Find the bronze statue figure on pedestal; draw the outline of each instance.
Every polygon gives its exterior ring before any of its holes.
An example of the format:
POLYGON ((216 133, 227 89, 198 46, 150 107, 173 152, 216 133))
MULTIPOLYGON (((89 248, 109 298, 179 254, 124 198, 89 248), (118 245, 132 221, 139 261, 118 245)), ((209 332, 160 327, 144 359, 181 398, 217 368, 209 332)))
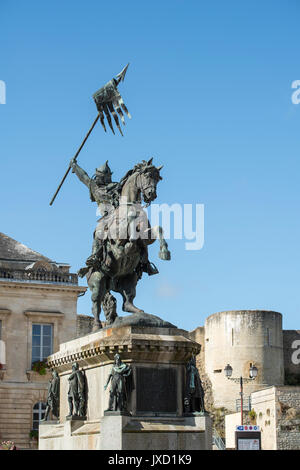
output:
POLYGON ((66 417, 69 419, 84 419, 86 415, 86 394, 85 377, 82 371, 79 370, 79 366, 76 361, 72 366, 72 372, 68 378, 69 384, 68 396, 69 410, 69 415, 66 417))
POLYGON ((185 413, 193 413, 197 412, 204 413, 206 412, 205 408, 204 399, 204 392, 199 372, 196 366, 196 362, 193 356, 187 364, 186 369, 186 381, 185 392, 184 405, 185 413))
POLYGON ((107 410, 105 410, 106 412, 111 411, 128 412, 128 401, 132 388, 132 370, 130 366, 122 362, 120 355, 116 354, 114 357, 115 362, 108 377, 107 381, 104 387, 105 391, 111 381, 110 395, 109 400, 109 405, 107 410))
POLYGON ((51 411, 53 415, 57 418, 59 418, 59 403, 60 383, 60 379, 58 374, 56 370, 52 370, 52 379, 50 379, 48 386, 47 402, 46 407, 44 418, 40 421, 47 421, 50 411, 51 411))

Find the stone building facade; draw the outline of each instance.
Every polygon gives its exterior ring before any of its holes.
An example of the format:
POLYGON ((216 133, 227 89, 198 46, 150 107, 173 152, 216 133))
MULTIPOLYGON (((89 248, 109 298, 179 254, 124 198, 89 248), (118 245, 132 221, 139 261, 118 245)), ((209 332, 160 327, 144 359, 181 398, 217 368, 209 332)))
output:
POLYGON ((261 431, 262 445, 263 450, 300 450, 300 387, 296 386, 274 386, 252 393, 251 398, 252 407, 256 414, 256 422, 260 427, 261 431))
POLYGON ((28 448, 30 444, 30 430, 37 429, 39 420, 43 415, 47 392, 47 386, 50 374, 41 375, 43 367, 43 360, 50 354, 59 349, 59 344, 74 338, 77 333, 77 297, 87 291, 85 287, 78 286, 77 275, 69 272, 70 265, 54 262, 48 258, 32 250, 0 232, 0 441, 7 440, 14 440, 19 448, 28 448), (33 366, 39 368, 39 372, 33 370, 33 366))

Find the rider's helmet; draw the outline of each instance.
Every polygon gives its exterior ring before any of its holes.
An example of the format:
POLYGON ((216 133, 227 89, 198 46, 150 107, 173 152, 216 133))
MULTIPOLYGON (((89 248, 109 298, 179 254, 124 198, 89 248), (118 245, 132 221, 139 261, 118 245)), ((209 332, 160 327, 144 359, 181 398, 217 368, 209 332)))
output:
POLYGON ((107 184, 112 182, 111 177, 112 173, 108 164, 108 161, 106 161, 102 166, 98 167, 95 171, 95 178, 97 183, 100 184, 107 184))

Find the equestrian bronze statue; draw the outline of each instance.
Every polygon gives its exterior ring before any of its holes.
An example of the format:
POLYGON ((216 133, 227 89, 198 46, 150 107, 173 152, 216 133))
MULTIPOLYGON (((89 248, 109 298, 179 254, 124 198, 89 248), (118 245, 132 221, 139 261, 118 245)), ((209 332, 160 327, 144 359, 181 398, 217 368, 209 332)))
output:
POLYGON ((72 159, 70 163, 73 172, 89 189, 91 201, 96 202, 101 216, 94 232, 92 252, 86 261, 86 266, 79 271, 80 276, 86 276, 92 299, 92 312, 94 316, 94 332, 103 326, 100 320, 101 307, 103 308, 106 320, 106 325, 112 325, 117 317, 116 300, 110 291, 121 293, 123 300, 123 311, 138 315, 145 312, 141 309, 135 306, 133 302, 136 295, 136 287, 143 274, 153 275, 158 273, 157 267, 148 260, 148 246, 158 239, 160 243, 159 257, 164 260, 170 260, 170 254, 167 243, 163 237, 162 227, 151 227, 142 203, 148 206, 157 198, 156 188, 158 183, 162 178, 160 174, 161 167, 153 166, 152 158, 148 161, 143 160, 126 173, 120 182, 112 182, 111 177, 112 173, 107 162, 95 171, 95 175, 91 177, 72 159))

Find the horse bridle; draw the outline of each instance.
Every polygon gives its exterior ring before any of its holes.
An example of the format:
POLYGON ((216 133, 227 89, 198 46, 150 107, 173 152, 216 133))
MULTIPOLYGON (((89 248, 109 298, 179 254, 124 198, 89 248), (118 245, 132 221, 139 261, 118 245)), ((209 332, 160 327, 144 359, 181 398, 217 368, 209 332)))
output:
MULTIPOLYGON (((138 186, 140 190, 141 190, 143 194, 143 198, 145 198, 145 197, 144 190, 145 192, 148 188, 152 188, 154 186, 150 184, 148 186, 144 187, 142 187, 141 182, 140 180, 139 182, 139 186, 138 186)), ((142 207, 146 207, 146 208, 150 205, 152 201, 146 202, 146 205, 142 207)), ((144 175, 143 174, 142 172, 139 172, 137 176, 138 179, 140 177, 144 175)))

